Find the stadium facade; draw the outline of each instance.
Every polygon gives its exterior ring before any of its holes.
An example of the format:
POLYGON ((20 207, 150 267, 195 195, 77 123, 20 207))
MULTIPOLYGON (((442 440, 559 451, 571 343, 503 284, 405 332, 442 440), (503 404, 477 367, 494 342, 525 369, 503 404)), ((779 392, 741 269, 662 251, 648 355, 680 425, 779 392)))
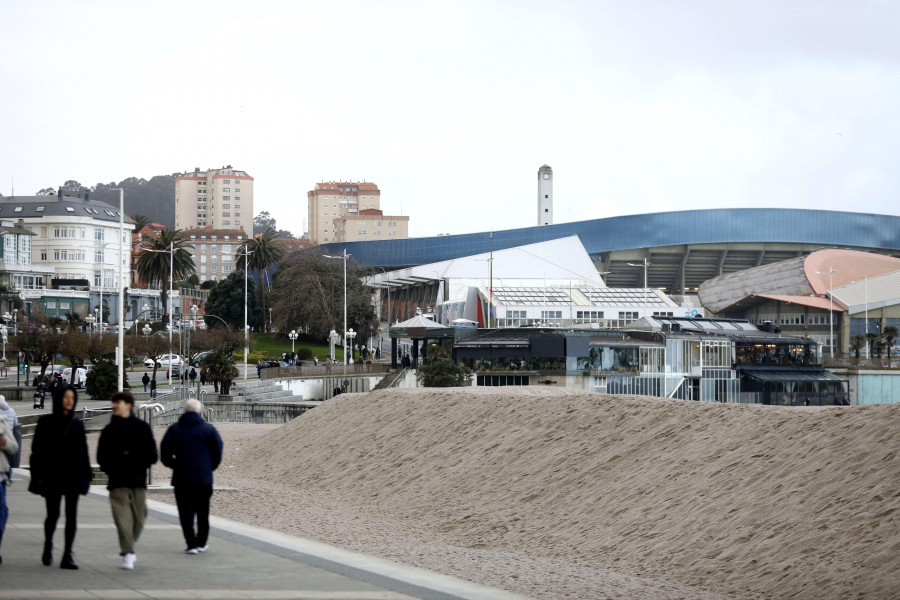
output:
POLYGON ((798 209, 743 208, 698 210, 632 215, 500 231, 395 240, 323 244, 318 248, 328 254, 339 254, 345 247, 358 265, 394 269, 443 261, 577 235, 608 285, 614 287, 643 287, 646 267, 647 287, 660 289, 670 294, 694 293, 705 280, 725 274, 806 255, 818 250, 836 248, 867 251, 900 257, 900 217, 891 215, 798 209))

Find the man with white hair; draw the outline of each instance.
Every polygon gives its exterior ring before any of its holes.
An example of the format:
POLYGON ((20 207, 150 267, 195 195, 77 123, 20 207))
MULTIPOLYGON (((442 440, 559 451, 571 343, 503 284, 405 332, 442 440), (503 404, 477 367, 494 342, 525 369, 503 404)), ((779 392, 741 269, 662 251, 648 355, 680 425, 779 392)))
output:
POLYGON ((203 405, 200 401, 192 398, 186 401, 184 413, 177 422, 170 426, 162 439, 160 451, 163 464, 173 469, 172 481, 181 525, 187 546, 184 553, 194 555, 208 550, 209 522, 209 509, 213 483, 213 472, 219 465, 222 458, 223 442, 216 429, 202 418, 203 405), (197 523, 196 533, 194 527, 195 515, 197 523))

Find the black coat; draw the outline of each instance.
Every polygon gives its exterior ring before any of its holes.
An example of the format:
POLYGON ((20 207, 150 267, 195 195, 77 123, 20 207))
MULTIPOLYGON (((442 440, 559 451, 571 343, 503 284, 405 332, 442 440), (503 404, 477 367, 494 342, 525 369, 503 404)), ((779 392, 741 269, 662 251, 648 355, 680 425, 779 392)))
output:
POLYGON ((148 424, 132 414, 129 418, 113 416, 109 424, 102 431, 98 445, 97 457, 100 467, 109 477, 108 489, 146 487, 147 469, 158 460, 158 453, 152 430, 148 424))
POLYGON ((75 408, 67 415, 63 414, 61 397, 64 390, 71 388, 75 394, 75 407, 77 403, 77 392, 70 386, 61 386, 53 393, 53 413, 39 417, 32 443, 32 453, 30 459, 31 478, 41 481, 41 495, 76 493, 86 494, 93 476, 88 453, 85 430, 83 422, 74 417, 75 408))
POLYGON ((222 458, 223 442, 216 429, 210 424, 205 422, 200 414, 193 412, 186 412, 180 418, 178 422, 170 426, 162 440, 160 449, 162 463, 173 469, 172 485, 213 485, 213 472, 219 465, 222 458))

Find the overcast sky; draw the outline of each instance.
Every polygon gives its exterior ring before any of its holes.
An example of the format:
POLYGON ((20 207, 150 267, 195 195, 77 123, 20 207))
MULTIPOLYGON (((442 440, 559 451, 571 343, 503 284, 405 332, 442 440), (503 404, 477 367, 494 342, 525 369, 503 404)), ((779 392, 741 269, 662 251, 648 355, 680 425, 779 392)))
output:
POLYGON ((295 2, 169 1, 131 2, 0 0, 0 193, 25 195, 75 179, 85 185, 232 165, 255 177, 255 212, 270 211, 281 227, 300 235, 307 218, 306 193, 319 180, 373 181, 381 188, 384 213, 409 215, 411 237, 525 227, 537 223, 537 168, 546 163, 554 169, 555 223, 658 211, 724 207, 792 207, 900 214, 900 72, 900 3, 889 0, 701 1, 617 1, 295 2))

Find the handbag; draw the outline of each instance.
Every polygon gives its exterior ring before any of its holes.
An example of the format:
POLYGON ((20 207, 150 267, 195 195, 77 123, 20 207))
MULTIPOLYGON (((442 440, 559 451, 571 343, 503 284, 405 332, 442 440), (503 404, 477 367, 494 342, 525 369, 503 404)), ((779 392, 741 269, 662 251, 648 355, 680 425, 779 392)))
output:
POLYGON ((31 478, 28 485, 28 492, 38 495, 42 495, 43 487, 43 479, 32 474, 31 478))

